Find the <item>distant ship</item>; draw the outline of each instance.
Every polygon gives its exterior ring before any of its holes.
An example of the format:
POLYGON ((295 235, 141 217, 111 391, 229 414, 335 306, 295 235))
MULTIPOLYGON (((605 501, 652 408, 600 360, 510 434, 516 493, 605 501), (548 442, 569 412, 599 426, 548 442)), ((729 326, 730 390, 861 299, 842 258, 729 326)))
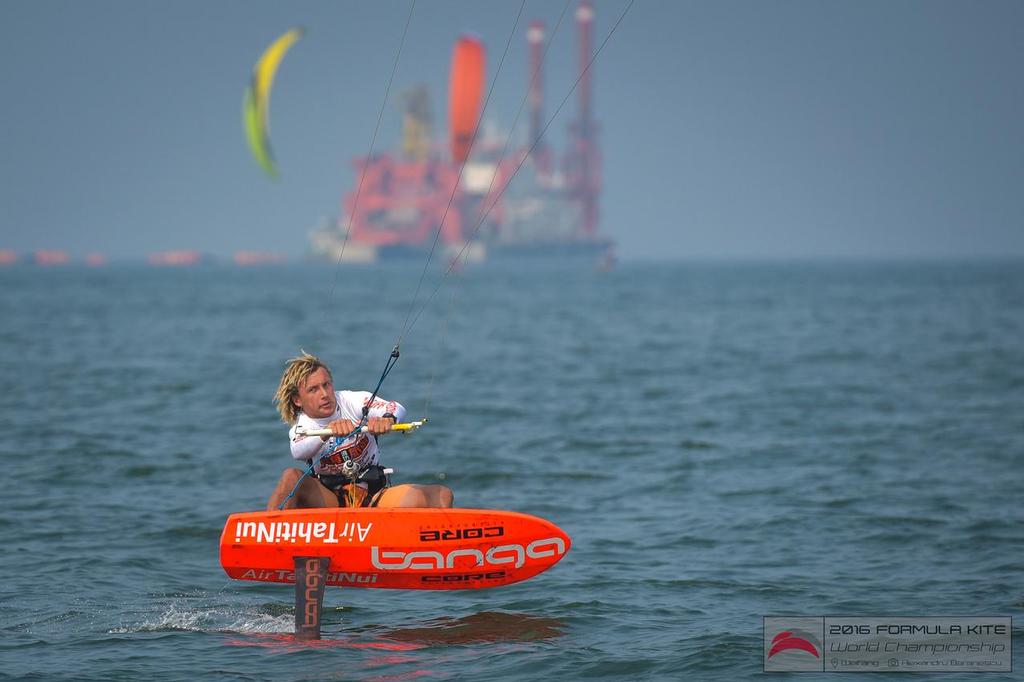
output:
POLYGON ((453 49, 449 91, 449 139, 445 145, 432 140, 433 117, 429 95, 423 86, 402 93, 403 135, 401 151, 360 157, 353 161, 357 184, 344 195, 341 219, 326 219, 310 234, 312 255, 335 262, 365 263, 404 257, 424 258, 438 235, 436 251, 439 258, 476 262, 528 258, 585 258, 596 264, 613 262, 613 241, 598 235, 601 159, 597 144, 598 127, 592 116, 591 59, 593 8, 586 0, 577 7, 576 16, 580 39, 579 116, 569 125, 570 144, 558 163, 554 151, 540 138, 544 126, 541 68, 545 29, 539 21, 531 23, 527 32, 531 79, 528 96, 529 144, 503 155, 506 139, 493 130, 481 130, 471 147, 485 85, 483 44, 474 36, 462 35, 453 49))

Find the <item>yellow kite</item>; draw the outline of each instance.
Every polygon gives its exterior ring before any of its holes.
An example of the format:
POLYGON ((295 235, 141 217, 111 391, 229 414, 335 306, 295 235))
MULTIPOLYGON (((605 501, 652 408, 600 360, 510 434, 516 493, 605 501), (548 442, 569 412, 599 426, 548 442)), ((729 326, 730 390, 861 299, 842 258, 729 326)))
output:
POLYGON ((281 61, 288 50, 305 33, 303 28, 293 28, 274 41, 265 51, 254 67, 251 83, 246 89, 243 104, 243 123, 249 145, 254 156, 266 173, 273 178, 277 178, 277 171, 270 145, 269 130, 269 115, 270 93, 276 72, 281 61))

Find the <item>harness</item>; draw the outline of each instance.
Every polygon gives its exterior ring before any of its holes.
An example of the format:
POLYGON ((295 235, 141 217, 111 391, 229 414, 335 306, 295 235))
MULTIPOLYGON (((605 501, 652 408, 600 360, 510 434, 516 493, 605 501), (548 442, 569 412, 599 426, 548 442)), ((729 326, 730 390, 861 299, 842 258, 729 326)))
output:
POLYGON ((375 507, 377 502, 376 494, 390 487, 390 478, 384 471, 384 467, 377 465, 370 465, 365 468, 353 479, 341 474, 315 474, 318 480, 335 494, 345 507, 348 499, 347 486, 361 484, 367 484, 366 493, 359 507, 375 507))

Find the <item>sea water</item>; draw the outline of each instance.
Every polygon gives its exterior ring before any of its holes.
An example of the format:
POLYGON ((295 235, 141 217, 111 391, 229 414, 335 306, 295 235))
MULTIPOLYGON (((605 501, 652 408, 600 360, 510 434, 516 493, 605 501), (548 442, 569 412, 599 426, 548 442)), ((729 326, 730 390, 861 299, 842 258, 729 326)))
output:
POLYGON ((471 268, 444 278, 421 264, 356 268, 322 266, 153 268, 0 268, 0 427, 5 481, 0 526, 0 678, 52 680, 761 679, 765 615, 1011 615, 1019 653, 1024 595, 1024 262, 823 262, 625 264, 609 272, 548 266, 471 268), (420 432, 383 441, 383 460, 402 482, 442 483, 454 489, 457 506, 517 510, 550 519, 571 534, 573 548, 555 568, 525 583, 484 591, 422 592, 330 588, 325 599, 323 641, 294 642, 291 587, 228 580, 219 566, 218 539, 228 513, 262 508, 291 456, 272 399, 284 362, 304 348, 331 363, 338 388, 373 389, 396 340, 402 356, 380 391, 430 422, 420 432))

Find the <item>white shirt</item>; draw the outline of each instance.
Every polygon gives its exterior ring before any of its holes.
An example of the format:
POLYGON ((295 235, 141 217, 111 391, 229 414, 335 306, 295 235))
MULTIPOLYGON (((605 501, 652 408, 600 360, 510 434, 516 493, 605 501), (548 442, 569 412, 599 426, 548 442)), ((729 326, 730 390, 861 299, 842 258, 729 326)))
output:
MULTIPOLYGON (((362 409, 372 394, 366 391, 336 391, 337 409, 330 417, 314 419, 301 412, 289 432, 292 456, 297 460, 314 461, 314 471, 318 474, 340 474, 344 460, 341 453, 346 452, 350 458, 362 466, 377 465, 379 450, 376 437, 366 434, 359 434, 351 438, 330 437, 325 441, 318 436, 296 436, 296 427, 301 426, 307 429, 325 428, 330 422, 340 419, 347 419, 357 424, 362 417, 362 409)), ((398 422, 404 421, 406 410, 401 404, 377 397, 369 410, 368 417, 380 417, 388 413, 393 414, 398 422)))

